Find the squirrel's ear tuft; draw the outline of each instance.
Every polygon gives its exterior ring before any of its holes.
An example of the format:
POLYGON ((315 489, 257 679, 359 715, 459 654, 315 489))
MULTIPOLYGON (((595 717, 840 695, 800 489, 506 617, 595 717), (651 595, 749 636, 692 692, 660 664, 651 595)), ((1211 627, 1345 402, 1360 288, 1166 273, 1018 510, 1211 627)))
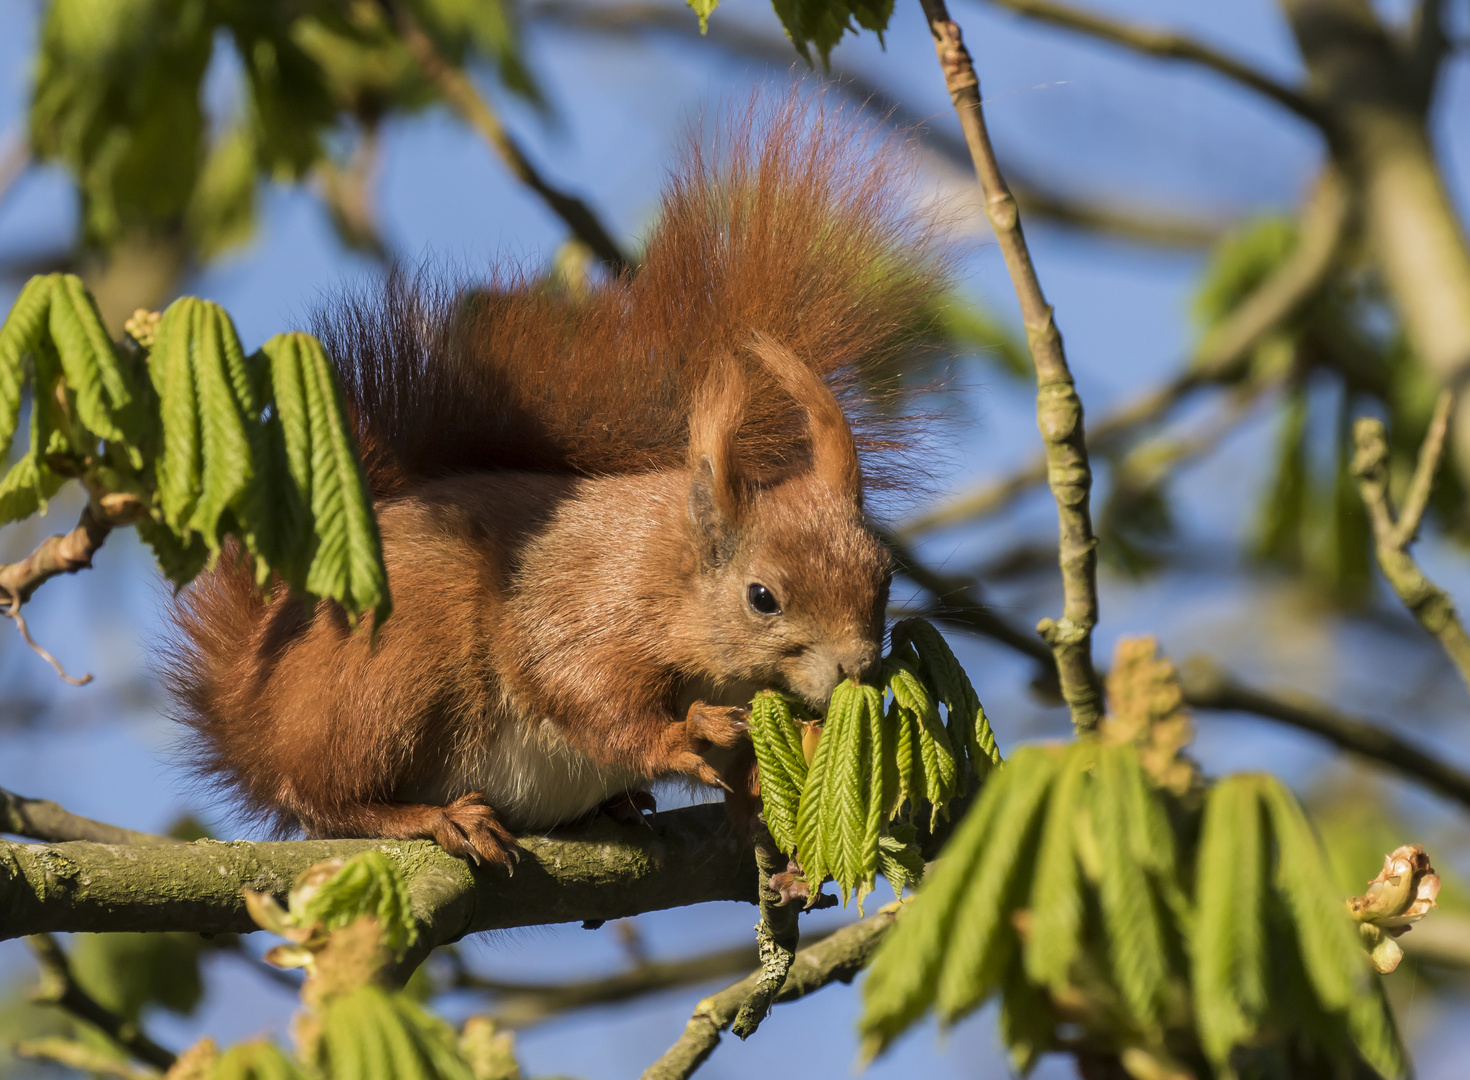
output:
POLYGON ((848 499, 860 509, 862 505, 862 472, 852 431, 840 404, 831 390, 814 371, 788 348, 764 334, 756 333, 749 347, 777 382, 806 412, 813 471, 822 482, 848 499))
POLYGON ((716 365, 696 396, 690 416, 689 457, 691 484, 688 503, 690 518, 705 561, 711 563, 722 562, 743 515, 744 483, 740 470, 737 440, 746 394, 744 373, 736 362, 716 365))

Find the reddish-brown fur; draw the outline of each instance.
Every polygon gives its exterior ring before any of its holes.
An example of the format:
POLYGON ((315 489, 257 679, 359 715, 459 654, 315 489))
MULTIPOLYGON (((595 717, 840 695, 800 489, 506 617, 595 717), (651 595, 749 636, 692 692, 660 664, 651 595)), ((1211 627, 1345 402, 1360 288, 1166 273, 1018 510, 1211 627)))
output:
POLYGON ((869 670, 879 654, 889 569, 886 554, 862 521, 860 451, 871 483, 901 443, 873 383, 913 341, 938 279, 920 234, 901 208, 896 153, 832 117, 792 102, 746 119, 712 157, 694 143, 669 184, 640 269, 578 298, 524 280, 436 294, 397 278, 377 299, 343 302, 316 329, 337 359, 378 507, 395 613, 374 637, 350 631, 341 611, 324 602, 311 609, 279 588, 264 599, 230 558, 190 587, 177 613, 184 636, 169 674, 185 720, 199 733, 201 765, 279 825, 322 835, 431 836, 453 852, 504 860, 515 847, 508 829, 551 825, 670 777, 750 789, 743 706, 757 687, 776 684, 819 705, 839 679, 869 670), (780 606, 776 615, 759 611, 751 591, 759 582, 780 606))

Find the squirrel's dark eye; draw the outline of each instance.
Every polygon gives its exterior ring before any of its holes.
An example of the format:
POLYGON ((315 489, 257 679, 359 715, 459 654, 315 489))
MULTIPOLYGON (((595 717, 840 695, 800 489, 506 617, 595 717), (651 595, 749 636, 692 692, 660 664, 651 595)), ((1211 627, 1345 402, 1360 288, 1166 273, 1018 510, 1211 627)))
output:
POLYGON ((748 586, 747 595, 749 606, 756 612, 763 615, 774 615, 780 613, 780 607, 775 597, 768 588, 759 583, 753 583, 748 586))

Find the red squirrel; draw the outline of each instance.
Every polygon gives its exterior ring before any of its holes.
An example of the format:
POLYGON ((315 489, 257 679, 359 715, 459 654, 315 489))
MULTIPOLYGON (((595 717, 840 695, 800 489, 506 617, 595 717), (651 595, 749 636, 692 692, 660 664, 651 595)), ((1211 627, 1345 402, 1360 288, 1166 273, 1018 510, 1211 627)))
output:
POLYGON ((302 602, 279 585, 262 597, 240 555, 224 557, 183 594, 175 612, 181 633, 167 675, 183 720, 196 732, 199 767, 277 827, 323 837, 432 838, 451 853, 506 864, 517 852, 514 833, 570 822, 607 803, 646 807, 651 783, 683 778, 749 797, 758 790, 745 717, 754 691, 779 687, 820 710, 839 680, 871 674, 880 659, 891 561, 863 516, 864 465, 874 481, 905 440, 879 389, 921 335, 944 270, 905 201, 902 149, 796 99, 746 113, 711 151, 693 140, 668 183, 640 266, 578 294, 508 273, 484 289, 427 289, 395 277, 377 294, 339 301, 313 327, 336 361, 377 512, 395 612, 375 633, 351 630, 340 607, 302 602))

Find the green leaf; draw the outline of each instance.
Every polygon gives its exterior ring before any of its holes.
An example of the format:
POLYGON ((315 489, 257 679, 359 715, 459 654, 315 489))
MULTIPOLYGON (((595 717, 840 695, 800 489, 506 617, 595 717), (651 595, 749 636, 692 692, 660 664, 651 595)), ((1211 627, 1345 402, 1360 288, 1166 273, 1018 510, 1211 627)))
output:
POLYGON ((50 305, 49 331, 80 422, 95 436, 120 444, 126 451, 134 468, 142 468, 143 460, 138 443, 143 434, 142 390, 122 362, 102 323, 94 301, 81 280, 73 274, 57 274, 50 305))
POLYGON ((1138 803, 1134 789, 1144 783, 1132 744, 1098 747, 1089 808, 1101 855, 1099 895, 1113 977, 1136 1023, 1145 1032, 1158 1032, 1164 1002, 1168 965, 1164 933, 1145 871, 1150 854, 1136 843, 1138 803))
POLYGON ((371 609, 379 625, 390 614, 391 604, 380 538, 363 470, 357 458, 333 365, 318 341, 308 334, 279 334, 264 345, 260 352, 267 360, 292 478, 299 485, 309 463, 309 503, 318 542, 304 584, 311 593, 341 602, 350 620, 371 609))
POLYGON ((259 1040, 233 1046, 223 1053, 210 1076, 210 1080, 305 1080, 305 1073, 297 1063, 269 1041, 259 1040))
POLYGON ((322 1012, 317 1064, 325 1075, 360 1080, 475 1080, 468 1065, 457 1053, 453 1031, 448 1025, 424 1012, 404 994, 393 994, 368 984, 329 1001, 322 1012))
POLYGON ((894 825, 889 833, 880 838, 878 851, 879 869, 893 890, 896 897, 902 895, 903 888, 916 888, 923 880, 925 865, 923 855, 917 844, 917 829, 913 825, 901 822, 894 825))
POLYGON ((109 247, 131 229, 168 224, 178 219, 187 205, 199 167, 204 126, 200 87, 213 45, 213 25, 204 0, 54 0, 47 4, 33 86, 29 124, 32 145, 39 159, 64 162, 76 175, 82 199, 84 241, 90 246, 109 247))
POLYGON ((183 1016, 192 1013, 203 997, 199 962, 202 942, 198 934, 180 933, 139 934, 123 933, 77 935, 69 957, 78 982, 104 1006, 135 1022, 147 1007, 158 1005, 183 1016))
POLYGON ((811 63, 810 50, 814 45, 824 67, 828 66, 830 52, 846 32, 857 34, 861 30, 875 31, 881 41, 893 10, 892 0, 773 0, 774 9, 788 36, 804 59, 811 63))
POLYGON ((1257 782, 1250 776, 1233 776, 1219 781, 1208 795, 1198 849, 1195 895, 1198 912, 1192 935, 1192 973, 1196 1023, 1204 1052, 1216 1065, 1224 1065, 1233 1047, 1252 1037, 1266 1014, 1268 993, 1265 944, 1265 847, 1257 782))
POLYGON ((1034 983, 1060 989, 1070 981, 1070 967, 1080 953, 1083 906, 1075 840, 1087 772, 1092 765, 1093 743, 1079 740, 1068 747, 1049 801, 1038 850, 1037 863, 1029 903, 1031 922, 1025 945, 1025 971, 1034 983))
POLYGON ((759 768, 762 806, 767 825, 778 847, 789 856, 797 850, 797 818, 807 773, 807 765, 801 749, 799 732, 788 703, 780 694, 770 690, 757 693, 751 703, 751 734, 759 768))
POLYGON ((383 946, 399 954, 416 940, 418 932, 404 878, 397 866, 380 851, 368 850, 352 857, 337 874, 314 889, 293 891, 291 898, 292 914, 301 926, 319 922, 329 931, 343 927, 365 914, 374 917, 381 926, 383 946))
MULTIPOLYGON (((984 852, 997 813, 1011 794, 1010 766, 992 777, 957 829, 935 869, 930 872, 914 900, 904 908, 897 923, 877 953, 863 985, 864 1012, 860 1022, 865 1058, 877 1054, 930 1007, 963 894, 984 852)), ((1028 751, 1022 750, 1016 757, 1024 759, 1028 751)))
MULTIPOLYGON (((0 465, 6 460, 18 425, 23 386, 26 380, 25 358, 38 348, 47 325, 51 298, 60 275, 33 276, 27 283, 0 328, 0 465)), ((0 522, 9 520, 0 515, 0 522)))
MULTIPOLYGON (((918 662, 916 670, 923 682, 932 688, 947 709, 946 729, 951 747, 963 747, 978 775, 983 778, 991 767, 1001 762, 1001 757, 982 705, 967 675, 941 633, 926 620, 912 618, 896 623, 891 634, 892 650, 897 655, 908 647, 918 662)), ((958 791, 963 794, 963 785, 957 784, 958 791)))
POLYGON ((718 5, 718 0, 686 0, 688 7, 698 16, 701 35, 707 32, 708 19, 718 5))

